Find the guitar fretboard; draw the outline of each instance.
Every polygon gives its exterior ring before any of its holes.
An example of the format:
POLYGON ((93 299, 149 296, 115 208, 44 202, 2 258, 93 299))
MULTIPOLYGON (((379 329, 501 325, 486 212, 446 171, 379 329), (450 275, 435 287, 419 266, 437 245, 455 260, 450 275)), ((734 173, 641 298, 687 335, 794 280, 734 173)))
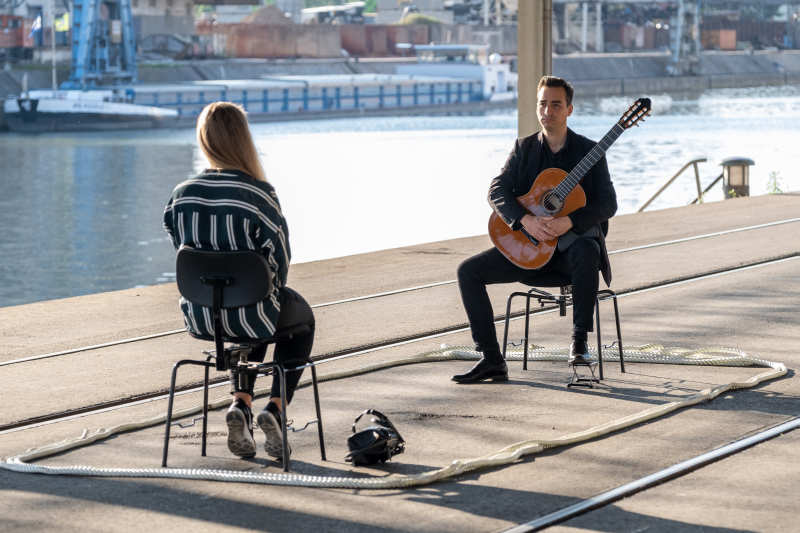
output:
POLYGON ((564 200, 568 194, 572 191, 582 178, 603 156, 607 150, 625 130, 618 122, 607 133, 582 159, 562 181, 554 190, 559 197, 564 200))

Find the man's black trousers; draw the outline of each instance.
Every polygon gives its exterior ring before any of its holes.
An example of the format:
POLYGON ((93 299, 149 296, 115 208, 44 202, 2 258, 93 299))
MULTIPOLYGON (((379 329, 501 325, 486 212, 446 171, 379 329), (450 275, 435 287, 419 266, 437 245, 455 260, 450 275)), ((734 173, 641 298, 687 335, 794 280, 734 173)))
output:
POLYGON ((582 237, 577 240, 565 251, 556 251, 551 260, 542 268, 535 270, 522 269, 512 263, 494 247, 464 261, 458 268, 458 281, 463 304, 467 314, 476 349, 487 355, 496 356, 500 351, 494 323, 494 314, 485 285, 503 283, 520 282, 530 286, 549 287, 560 286, 559 273, 571 280, 573 287, 573 326, 576 331, 588 332, 593 330, 593 317, 596 295, 599 283, 600 245, 594 238, 582 237))

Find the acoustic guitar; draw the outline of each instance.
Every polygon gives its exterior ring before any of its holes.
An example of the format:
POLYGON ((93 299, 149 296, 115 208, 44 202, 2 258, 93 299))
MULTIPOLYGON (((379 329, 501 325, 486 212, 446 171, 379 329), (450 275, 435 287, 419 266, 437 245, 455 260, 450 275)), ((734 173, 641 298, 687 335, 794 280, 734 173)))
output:
MULTIPOLYGON (((597 162, 624 131, 644 120, 651 110, 651 102, 649 98, 640 98, 629 108, 609 131, 581 160, 569 173, 557 168, 548 168, 539 173, 529 191, 516 199, 527 211, 536 216, 565 216, 586 205, 585 193, 579 183, 582 178, 597 162)), ((547 264, 554 254, 559 239, 540 241, 532 236, 523 228, 513 231, 494 211, 489 218, 489 235, 496 248, 515 265, 525 269, 537 269, 547 264)))

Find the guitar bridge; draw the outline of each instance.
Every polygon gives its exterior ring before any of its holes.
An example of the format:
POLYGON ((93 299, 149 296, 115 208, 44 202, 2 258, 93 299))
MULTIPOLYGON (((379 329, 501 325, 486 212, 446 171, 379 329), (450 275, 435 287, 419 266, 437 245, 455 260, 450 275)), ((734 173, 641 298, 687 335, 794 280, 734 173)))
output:
POLYGON ((520 230, 525 236, 534 246, 537 246, 541 243, 537 239, 527 232, 524 228, 520 228, 520 230))

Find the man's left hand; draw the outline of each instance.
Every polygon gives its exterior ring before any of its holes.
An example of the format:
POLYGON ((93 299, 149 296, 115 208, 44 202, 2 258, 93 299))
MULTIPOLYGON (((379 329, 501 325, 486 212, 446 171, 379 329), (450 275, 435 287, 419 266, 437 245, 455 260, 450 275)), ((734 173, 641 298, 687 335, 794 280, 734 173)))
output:
POLYGON ((562 217, 542 217, 542 219, 546 224, 548 228, 553 233, 559 236, 563 235, 571 229, 573 224, 568 216, 564 216, 562 217))

